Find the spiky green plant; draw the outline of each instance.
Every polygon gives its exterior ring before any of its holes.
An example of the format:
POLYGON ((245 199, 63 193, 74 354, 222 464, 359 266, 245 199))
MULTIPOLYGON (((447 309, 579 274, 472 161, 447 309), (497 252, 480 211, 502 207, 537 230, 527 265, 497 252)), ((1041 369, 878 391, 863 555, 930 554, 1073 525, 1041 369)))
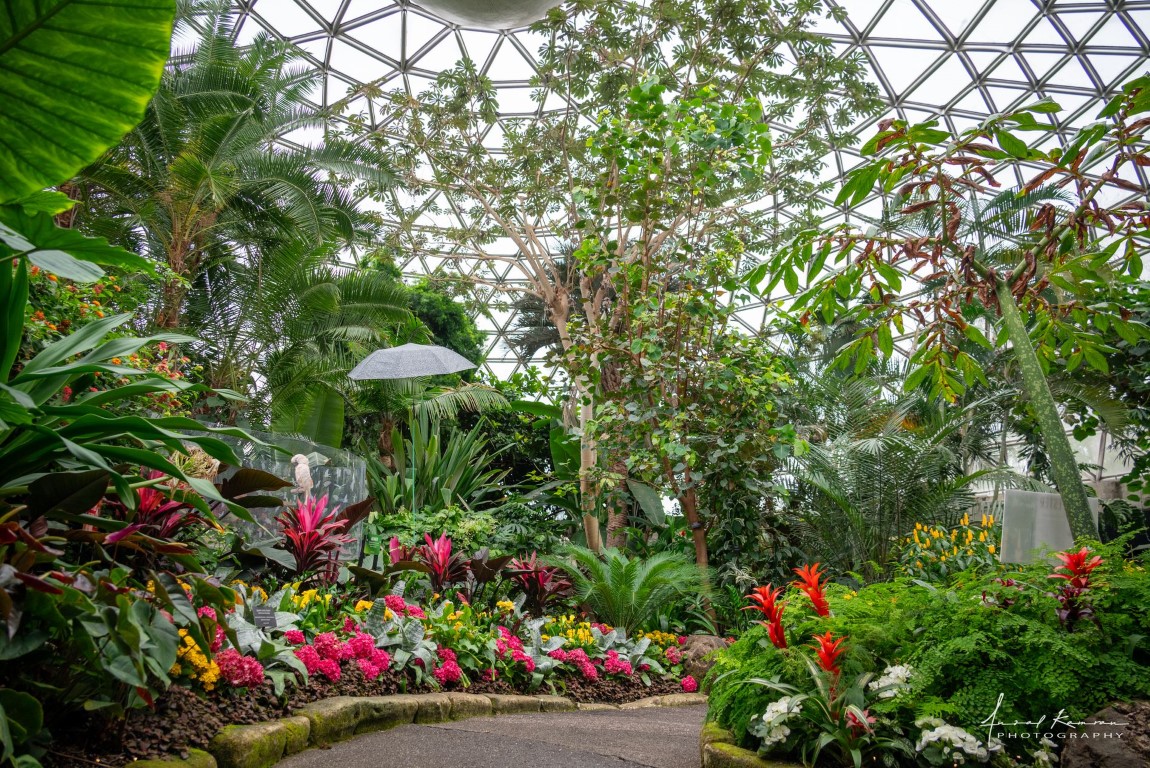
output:
POLYGON ((616 549, 607 549, 600 555, 587 548, 573 546, 564 550, 563 557, 553 561, 570 575, 576 599, 584 603, 597 619, 614 627, 624 629, 628 634, 651 625, 668 603, 682 596, 697 593, 705 589, 705 573, 685 555, 675 552, 661 552, 646 558, 631 558, 616 549))

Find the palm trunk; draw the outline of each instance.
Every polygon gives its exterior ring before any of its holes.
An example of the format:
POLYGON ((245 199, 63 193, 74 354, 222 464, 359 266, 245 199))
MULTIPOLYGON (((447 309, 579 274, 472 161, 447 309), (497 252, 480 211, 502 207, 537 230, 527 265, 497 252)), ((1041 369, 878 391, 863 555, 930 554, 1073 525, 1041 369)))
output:
POLYGON ((1054 399, 1014 297, 1007 282, 999 277, 996 281, 996 294, 1015 357, 1021 371, 1024 391, 1038 422, 1043 443, 1050 461, 1051 473, 1064 505, 1071 532, 1075 538, 1084 537, 1097 538, 1097 533, 1077 463, 1054 399))

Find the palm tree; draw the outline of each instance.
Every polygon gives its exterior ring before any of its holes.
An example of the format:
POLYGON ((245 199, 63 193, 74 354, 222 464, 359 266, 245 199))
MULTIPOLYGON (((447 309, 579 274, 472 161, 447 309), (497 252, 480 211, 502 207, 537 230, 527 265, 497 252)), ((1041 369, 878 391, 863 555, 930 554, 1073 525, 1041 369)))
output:
POLYGON ((380 152, 328 135, 320 146, 302 147, 288 143, 292 134, 324 128, 326 115, 308 104, 308 95, 321 73, 301 63, 301 53, 292 46, 263 34, 242 49, 232 41, 232 21, 226 13, 208 12, 200 22, 205 30, 193 50, 175 57, 141 123, 99 161, 85 170, 68 188, 83 201, 74 224, 150 255, 161 265, 162 282, 154 313, 154 324, 162 328, 180 326, 189 289, 206 269, 237 260, 241 255, 285 242, 297 242, 312 248, 338 243, 351 246, 373 236, 374 223, 356 208, 354 193, 377 190, 394 184, 394 177, 380 152))
POLYGON ((606 549, 601 555, 587 548, 572 546, 563 551, 566 558, 554 561, 570 575, 575 597, 584 603, 593 615, 601 621, 630 633, 650 625, 664 607, 679 597, 698 593, 704 589, 706 575, 687 555, 675 552, 661 552, 646 558, 631 558, 614 549, 606 549))

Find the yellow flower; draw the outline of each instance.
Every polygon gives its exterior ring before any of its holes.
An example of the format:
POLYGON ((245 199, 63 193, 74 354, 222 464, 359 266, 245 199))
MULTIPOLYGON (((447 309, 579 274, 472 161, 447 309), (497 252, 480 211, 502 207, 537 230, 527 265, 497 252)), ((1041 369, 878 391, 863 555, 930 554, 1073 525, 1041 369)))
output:
POLYGON ((503 600, 498 602, 497 602, 496 606, 501 612, 510 613, 514 611, 515 606, 513 602, 508 600, 503 600))
POLYGON ((354 607, 354 612, 359 613, 371 610, 374 604, 374 601, 368 600, 359 600, 354 607))
POLYGON ((991 554, 995 554, 996 548, 994 544, 990 544, 988 547, 988 552, 991 554))

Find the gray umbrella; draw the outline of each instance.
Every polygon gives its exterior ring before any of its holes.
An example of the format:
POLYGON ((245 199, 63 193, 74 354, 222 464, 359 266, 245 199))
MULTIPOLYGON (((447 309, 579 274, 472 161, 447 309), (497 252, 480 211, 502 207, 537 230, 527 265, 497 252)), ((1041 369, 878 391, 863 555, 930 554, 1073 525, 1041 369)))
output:
POLYGON ((348 374, 352 380, 401 379, 453 373, 478 367, 476 365, 452 350, 439 346, 408 343, 397 347, 377 350, 369 355, 348 374))
MULTIPOLYGON (((369 355, 348 374, 352 380, 402 379, 453 373, 478 367, 464 357, 449 349, 439 346, 408 343, 397 347, 377 350, 369 355)), ((412 510, 415 504, 415 451, 411 451, 410 481, 412 492, 412 510)), ((411 415, 414 420, 414 402, 411 415)), ((361 546, 361 563, 364 550, 361 546)))

